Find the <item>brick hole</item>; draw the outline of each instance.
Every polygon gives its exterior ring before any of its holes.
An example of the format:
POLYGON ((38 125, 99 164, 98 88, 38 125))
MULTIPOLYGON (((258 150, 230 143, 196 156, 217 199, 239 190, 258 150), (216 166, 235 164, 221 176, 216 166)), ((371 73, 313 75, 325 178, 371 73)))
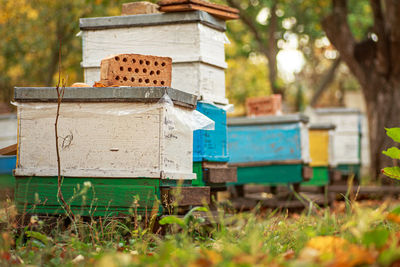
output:
POLYGON ((154 80, 153 83, 156 84, 157 84, 157 80, 154 80))
POLYGON ((139 80, 139 84, 140 83, 143 81, 142 78, 139 78, 138 82, 139 80))
POLYGON ((120 70, 120 71, 124 71, 122 70, 124 69, 121 65, 120 70))
POLYGON ((140 60, 139 63, 140 64, 142 65, 143 64, 143 60, 140 60))
POLYGON ((155 66, 158 66, 158 62, 156 60, 154 63, 155 66))
POLYGON ((135 80, 133 76, 131 79, 131 82, 134 82, 135 80))
POLYGON ((157 70, 156 73, 158 76, 160 74, 160 70, 157 70))
POLYGON ((116 61, 119 61, 120 59, 117 55, 115 58, 116 61))
POLYGON ((118 80, 121 78, 118 76, 116 76, 115 79, 118 80))
POLYGON ((150 65, 150 61, 146 61, 146 65, 150 65))
POLYGON ((150 75, 154 75, 154 71, 150 71, 150 75))
POLYGON ((123 80, 126 81, 127 81, 127 77, 124 77, 123 80))
POLYGON ((143 73, 146 73, 147 71, 148 70, 144 68, 143 71, 143 73))
POLYGON ((160 65, 164 67, 166 64, 165 62, 161 62, 163 63, 160 65))
POLYGON ((161 81, 161 85, 164 85, 166 83, 163 81, 161 81))
POLYGON ((123 58, 123 62, 127 62, 127 58, 123 58))
POLYGON ((148 79, 146 79, 145 82, 148 83, 151 81, 148 79))
POLYGON ((131 72, 132 70, 132 68, 130 67, 128 67, 128 71, 131 72))
POLYGON ((137 67, 135 70, 136 73, 139 73, 139 69, 137 67))
POLYGON ((132 63, 136 63, 136 60, 134 59, 132 59, 132 63))

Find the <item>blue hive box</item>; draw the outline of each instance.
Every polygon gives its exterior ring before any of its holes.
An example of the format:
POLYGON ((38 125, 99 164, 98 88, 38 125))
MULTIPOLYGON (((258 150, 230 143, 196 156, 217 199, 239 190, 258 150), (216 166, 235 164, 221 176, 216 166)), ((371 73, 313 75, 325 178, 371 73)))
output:
POLYGON ((196 162, 208 161, 219 162, 228 162, 229 159, 227 145, 227 120, 226 111, 223 109, 211 104, 202 102, 198 102, 197 106, 197 110, 211 119, 215 122, 215 130, 200 130, 194 131, 193 148, 193 161, 196 162))
POLYGON ((299 183, 310 174, 305 174, 307 169, 305 166, 309 163, 308 129, 307 127, 308 117, 297 114, 291 115, 254 117, 229 118, 228 122, 228 147, 230 155, 230 166, 237 166, 237 184, 255 183, 264 184, 299 183))

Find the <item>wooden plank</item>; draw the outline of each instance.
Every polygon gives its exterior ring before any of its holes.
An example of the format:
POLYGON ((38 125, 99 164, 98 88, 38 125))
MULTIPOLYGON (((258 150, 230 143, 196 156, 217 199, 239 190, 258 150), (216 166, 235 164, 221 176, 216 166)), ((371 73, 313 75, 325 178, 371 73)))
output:
POLYGON ((251 162, 233 163, 229 162, 229 166, 236 167, 261 167, 265 166, 284 165, 303 164, 303 161, 301 160, 282 160, 280 161, 259 161, 251 162))
POLYGON ((306 181, 310 181, 313 176, 313 168, 308 166, 303 166, 302 174, 303 176, 303 180, 306 181))
MULTIPOLYGON (((381 195, 394 194, 400 194, 400 186, 354 186, 356 185, 352 186, 351 191, 353 194, 358 192, 360 194, 377 194, 381 195)), ((346 185, 330 185, 328 188, 329 192, 345 194, 349 189, 350 188, 346 185)))
POLYGON ((226 168, 206 168, 203 175, 205 182, 210 183, 233 183, 237 182, 237 168, 235 167, 228 167, 226 168))
POLYGON ((223 5, 215 4, 207 1, 199 0, 162 0, 157 3, 157 4, 161 6, 171 5, 184 4, 189 4, 191 3, 220 10, 229 12, 237 14, 239 14, 239 10, 238 9, 223 5))
POLYGON ((0 150, 0 155, 7 156, 12 155, 16 155, 17 153, 17 144, 13 144, 13 145, 8 146, 1 149, 0 150))
POLYGON ((198 10, 204 11, 215 16, 224 20, 238 19, 240 15, 233 13, 224 11, 200 5, 194 4, 182 4, 178 5, 161 6, 159 11, 166 12, 176 12, 198 10))
POLYGON ((180 206, 191 206, 209 204, 210 202, 210 187, 206 186, 201 187, 174 187, 166 188, 161 190, 162 198, 164 204, 167 203, 170 205, 176 203, 180 206))

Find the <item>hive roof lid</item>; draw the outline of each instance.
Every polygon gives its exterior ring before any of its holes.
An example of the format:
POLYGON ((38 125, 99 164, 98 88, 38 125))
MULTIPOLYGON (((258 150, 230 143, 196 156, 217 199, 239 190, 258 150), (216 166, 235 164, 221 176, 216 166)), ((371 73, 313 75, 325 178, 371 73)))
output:
POLYGON ((310 120, 309 119, 308 117, 302 114, 291 114, 287 115, 272 115, 268 116, 250 117, 242 117, 228 118, 228 125, 250 125, 271 124, 276 124, 289 123, 302 122, 306 123, 310 120))
POLYGON ((134 15, 118 16, 106 17, 84 18, 80 18, 80 30, 96 30, 112 28, 139 27, 162 25, 192 23, 201 23, 217 30, 224 31, 226 30, 226 22, 203 11, 191 11, 189 12, 166 13, 146 14, 134 15))
MULTIPOLYGON (((157 102, 166 94, 170 97, 174 104, 191 108, 195 107, 197 103, 197 96, 175 89, 168 87, 66 87, 64 96, 62 100, 64 102, 157 102)), ((15 101, 24 102, 56 102, 58 98, 56 88, 54 87, 15 87, 14 96, 15 101)))

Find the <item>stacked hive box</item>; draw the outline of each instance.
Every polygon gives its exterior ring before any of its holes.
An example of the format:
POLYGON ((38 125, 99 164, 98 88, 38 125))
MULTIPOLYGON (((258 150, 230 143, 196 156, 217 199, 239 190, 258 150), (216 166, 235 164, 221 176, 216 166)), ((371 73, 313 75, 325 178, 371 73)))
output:
POLYGON ((331 124, 312 124, 309 128, 309 136, 310 158, 310 167, 312 167, 313 171, 312 179, 310 181, 302 183, 302 185, 307 186, 319 186, 317 187, 327 186, 333 178, 334 173, 333 169, 336 165, 334 161, 333 150, 333 143, 335 126, 331 124))
MULTIPOLYGON (((183 205, 200 204, 209 198, 209 187, 191 187, 191 181, 197 177, 192 171, 193 139, 193 132, 187 123, 191 120, 192 112, 196 105, 196 96, 166 87, 88 87, 84 88, 65 88, 65 94, 62 101, 58 127, 61 174, 63 178, 62 192, 74 213, 85 215, 126 215, 133 209, 140 213, 157 213, 162 209, 157 199, 169 202, 178 183, 186 187, 182 191, 183 205), (161 101, 168 96, 174 102, 161 101), (189 200, 184 196, 189 193, 189 200)), ((57 199, 57 161, 54 125, 57 107, 57 94, 55 88, 15 88, 15 99, 18 103, 19 130, 18 143, 18 162, 15 174, 17 183, 15 196, 18 210, 33 213, 43 213, 54 214, 63 212, 57 199)))
POLYGON ((216 188, 223 188, 224 183, 235 181, 236 175, 235 168, 228 168, 227 163, 229 159, 227 151, 226 112, 222 107, 218 107, 216 104, 224 105, 228 104, 225 94, 225 72, 226 67, 224 46, 227 41, 225 33, 226 27, 225 21, 202 11, 194 11, 190 12, 164 13, 81 19, 80 26, 82 31, 83 53, 82 65, 85 73, 85 82, 89 84, 100 79, 100 60, 112 54, 121 53, 136 53, 160 56, 167 56, 172 58, 172 87, 198 96, 201 101, 197 104, 197 110, 215 120, 216 131, 199 130, 195 132, 194 143, 193 168, 198 177, 192 184, 197 185, 210 185, 216 188))
POLYGON ((238 168, 237 172, 238 180, 236 184, 239 190, 238 194, 243 194, 241 186, 245 184, 262 184, 275 185, 291 183, 298 184, 311 177, 311 170, 306 166, 309 162, 308 128, 307 130, 308 117, 296 114, 291 115, 273 116, 248 117, 234 118, 228 119, 228 146, 230 153, 230 164, 238 168))
POLYGON ((203 11, 186 12, 119 16, 99 18, 85 18, 80 20, 80 27, 82 32, 83 54, 82 66, 84 69, 85 83, 90 84, 100 79, 100 63, 102 59, 115 54, 130 53, 168 57, 172 58, 172 80, 171 87, 198 96, 200 100, 206 100, 227 105, 228 101, 225 96, 225 78, 224 71, 227 67, 225 60, 224 45, 227 39, 225 33, 226 26, 224 21, 216 18, 203 11))
POLYGON ((317 123, 330 123, 336 125, 335 137, 333 142, 334 152, 334 160, 337 165, 337 169, 342 172, 343 175, 348 177, 354 174, 356 180, 359 181, 360 177, 361 149, 361 118, 360 113, 357 109, 343 108, 321 108, 319 109, 315 109, 311 117, 312 120, 317 123))
MULTIPOLYGON (((16 167, 16 156, 11 153, 4 153, 7 155, 0 155, 0 191, 12 192, 15 184, 15 180, 12 174, 12 170, 16 167)), ((15 144, 17 140, 17 116, 14 114, 7 114, 5 115, 0 115, 0 149, 15 144)), ((6 195, 10 196, 13 194, 2 194, 3 196, 6 195)))

